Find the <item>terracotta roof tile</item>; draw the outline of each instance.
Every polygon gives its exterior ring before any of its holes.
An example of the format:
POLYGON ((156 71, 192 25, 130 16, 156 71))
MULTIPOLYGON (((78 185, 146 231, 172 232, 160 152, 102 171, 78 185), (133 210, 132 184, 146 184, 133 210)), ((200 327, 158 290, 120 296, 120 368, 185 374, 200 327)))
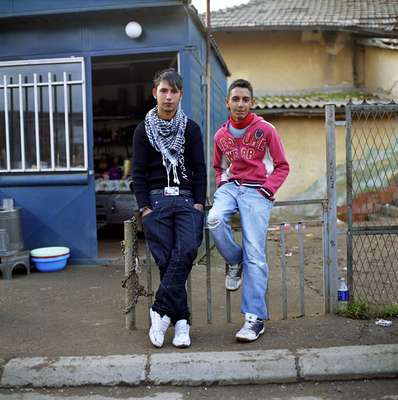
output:
POLYGON ((220 10, 212 13, 211 25, 214 30, 261 29, 289 28, 296 27, 301 29, 306 28, 331 28, 353 30, 392 32, 398 33, 398 0, 252 0, 245 4, 220 10))

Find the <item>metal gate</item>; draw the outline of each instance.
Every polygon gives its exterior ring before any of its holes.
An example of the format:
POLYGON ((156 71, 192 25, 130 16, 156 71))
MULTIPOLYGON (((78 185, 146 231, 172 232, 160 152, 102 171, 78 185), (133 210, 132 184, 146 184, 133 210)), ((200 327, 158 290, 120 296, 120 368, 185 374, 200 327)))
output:
POLYGON ((348 285, 353 298, 365 301, 373 305, 385 305, 398 303, 398 104, 371 105, 367 104, 346 106, 347 216, 347 271, 348 285))

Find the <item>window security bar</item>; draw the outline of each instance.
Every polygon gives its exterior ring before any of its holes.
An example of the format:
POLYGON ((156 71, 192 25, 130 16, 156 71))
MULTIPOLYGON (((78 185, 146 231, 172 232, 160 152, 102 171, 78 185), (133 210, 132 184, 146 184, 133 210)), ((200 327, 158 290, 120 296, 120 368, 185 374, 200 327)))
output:
POLYGON ((9 172, 33 172, 84 171, 88 169, 86 114, 86 99, 83 58, 52 60, 35 60, 19 62, 0 62, 0 74, 4 76, 0 81, 0 173, 9 172), (71 65, 81 64, 79 70, 71 65), (43 81, 47 74, 47 83, 43 81))

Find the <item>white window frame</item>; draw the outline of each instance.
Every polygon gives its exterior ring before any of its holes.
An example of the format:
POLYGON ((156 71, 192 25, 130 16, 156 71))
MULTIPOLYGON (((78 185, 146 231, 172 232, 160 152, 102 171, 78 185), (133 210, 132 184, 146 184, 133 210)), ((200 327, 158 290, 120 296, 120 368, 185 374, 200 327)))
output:
POLYGON ((48 82, 38 82, 36 72, 33 76, 33 83, 22 83, 22 75, 19 74, 18 84, 7 84, 7 75, 2 75, 0 70, 0 89, 3 89, 4 101, 5 123, 6 155, 6 169, 0 169, 0 173, 15 172, 61 172, 84 171, 88 171, 87 129, 85 65, 83 57, 71 57, 69 58, 45 59, 17 61, 0 62, 0 67, 21 66, 30 66, 50 64, 61 64, 80 63, 81 67, 81 80, 68 81, 66 72, 63 73, 63 79, 55 82, 52 79, 51 72, 48 73, 48 82), (68 85, 80 85, 82 94, 83 133, 84 167, 71 167, 69 142, 70 142, 68 99, 68 85), (56 167, 55 162, 54 134, 53 111, 53 86, 63 86, 64 90, 65 139, 66 167, 56 167), (10 140, 8 106, 8 88, 18 88, 19 92, 21 152, 21 168, 11 168, 10 140), (22 122, 24 117, 22 88, 33 88, 34 92, 34 105, 36 156, 36 168, 26 168, 24 124, 22 122), (42 169, 41 164, 39 138, 40 136, 39 118, 38 107, 38 87, 47 85, 48 89, 49 113, 51 164, 48 168, 42 169))

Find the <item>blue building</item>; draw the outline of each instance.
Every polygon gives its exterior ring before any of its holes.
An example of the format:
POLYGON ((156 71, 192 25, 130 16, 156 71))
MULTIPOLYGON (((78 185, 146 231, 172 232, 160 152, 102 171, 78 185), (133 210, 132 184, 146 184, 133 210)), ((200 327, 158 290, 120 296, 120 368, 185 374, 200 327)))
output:
MULTIPOLYGON (((0 202, 5 198, 14 198, 17 207, 21 207, 25 247, 29 249, 53 245, 70 246, 72 259, 76 262, 92 262, 99 259, 97 233, 99 227, 115 218, 131 214, 132 200, 125 178, 128 173, 133 129, 153 105, 151 95, 151 81, 155 71, 172 66, 179 70, 184 80, 183 108, 190 118, 196 120, 206 135, 206 41, 205 30, 195 10, 187 0, 23 0, 2 0, 0 6, 0 202)), ((224 102, 228 70, 216 48, 212 46, 210 61, 211 69, 211 130, 212 135, 226 117, 224 102)))

